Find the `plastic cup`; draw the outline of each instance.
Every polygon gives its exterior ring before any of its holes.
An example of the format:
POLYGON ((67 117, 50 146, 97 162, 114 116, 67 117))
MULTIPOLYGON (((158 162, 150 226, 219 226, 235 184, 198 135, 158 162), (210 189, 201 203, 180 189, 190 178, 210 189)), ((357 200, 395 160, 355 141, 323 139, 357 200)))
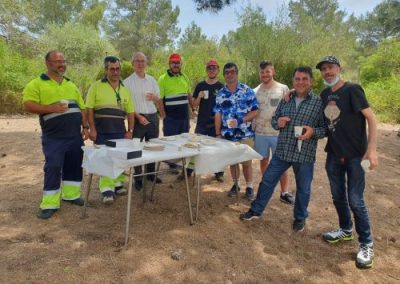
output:
POLYGON ((303 126, 294 126, 294 136, 297 138, 303 134, 303 126))
POLYGON ((203 92, 204 96, 203 99, 208 99, 209 97, 209 91, 208 90, 204 90, 203 92))
POLYGON ((153 94, 149 91, 148 90, 145 94, 146 100, 151 101, 153 97, 153 94))
POLYGON ((363 168, 364 172, 368 172, 370 171, 369 166, 370 168, 370 161, 367 159, 365 159, 361 161, 361 167, 363 168))
POLYGON ((63 104, 68 108, 69 101, 64 99, 59 101, 61 102, 59 103, 63 104))
POLYGON ((228 129, 229 128, 235 128, 235 127, 231 125, 235 122, 235 119, 231 118, 227 120, 228 129))

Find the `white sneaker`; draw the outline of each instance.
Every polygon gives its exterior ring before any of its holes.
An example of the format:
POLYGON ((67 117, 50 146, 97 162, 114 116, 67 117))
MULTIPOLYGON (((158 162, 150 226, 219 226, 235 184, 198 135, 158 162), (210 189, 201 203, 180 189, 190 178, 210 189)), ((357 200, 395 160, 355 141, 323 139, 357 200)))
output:
POLYGON ((115 190, 115 194, 119 196, 121 196, 126 195, 128 191, 126 190, 128 189, 123 188, 119 188, 121 189, 116 190, 118 189, 115 190))
POLYGON ((356 260, 356 266, 359 268, 364 269, 371 268, 373 264, 374 252, 372 243, 368 244, 361 244, 359 245, 359 249, 356 260))
POLYGON ((105 205, 109 205, 113 203, 114 201, 114 197, 112 196, 104 196, 103 198, 103 202, 105 205))

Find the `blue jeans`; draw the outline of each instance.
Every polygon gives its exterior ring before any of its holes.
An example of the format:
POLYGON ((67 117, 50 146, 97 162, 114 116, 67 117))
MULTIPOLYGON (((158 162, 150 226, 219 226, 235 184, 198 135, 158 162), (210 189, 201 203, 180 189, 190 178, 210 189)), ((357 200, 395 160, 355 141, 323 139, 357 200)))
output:
POLYGON ((368 244, 372 242, 372 238, 367 207, 364 201, 365 177, 365 173, 360 164, 362 159, 361 157, 343 161, 332 153, 328 153, 326 163, 326 169, 329 180, 334 205, 335 205, 338 215, 340 228, 344 230, 352 230, 353 225, 350 210, 353 212, 355 224, 355 229, 359 236, 359 242, 363 244, 368 244), (347 176, 347 190, 346 187, 346 174, 347 176))
POLYGON ((308 216, 307 208, 309 203, 311 192, 311 185, 313 177, 314 167, 314 163, 310 162, 298 163, 286 162, 273 155, 270 163, 262 178, 258 191, 256 199, 251 203, 251 209, 253 212, 261 214, 264 210, 272 196, 273 192, 283 173, 290 167, 292 167, 295 175, 296 183, 296 193, 294 209, 294 219, 299 220, 305 220, 308 216))

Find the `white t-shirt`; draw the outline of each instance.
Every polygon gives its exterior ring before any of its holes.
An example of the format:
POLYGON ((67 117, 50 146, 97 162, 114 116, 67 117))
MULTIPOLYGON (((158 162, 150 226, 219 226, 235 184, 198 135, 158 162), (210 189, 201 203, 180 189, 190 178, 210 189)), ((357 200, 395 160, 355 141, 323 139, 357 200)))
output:
POLYGON ((271 88, 267 89, 262 88, 262 83, 254 89, 257 99, 259 103, 259 113, 254 122, 255 133, 260 135, 277 136, 279 132, 271 127, 271 120, 280 101, 285 93, 289 91, 289 88, 285 85, 275 81, 271 88))
POLYGON ((146 92, 151 92, 160 99, 160 91, 156 80, 152 76, 145 74, 145 78, 141 78, 135 73, 133 73, 123 81, 123 84, 130 90, 134 104, 136 113, 149 114, 157 113, 157 109, 153 101, 148 101, 145 96, 146 92))

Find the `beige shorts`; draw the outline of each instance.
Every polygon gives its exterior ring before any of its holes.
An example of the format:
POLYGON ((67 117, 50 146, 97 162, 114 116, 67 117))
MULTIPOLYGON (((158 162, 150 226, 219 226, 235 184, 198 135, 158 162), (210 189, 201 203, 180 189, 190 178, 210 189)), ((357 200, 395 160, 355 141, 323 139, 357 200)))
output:
MULTIPOLYGON (((238 141, 242 144, 243 144, 250 146, 253 150, 254 148, 254 139, 252 138, 248 138, 250 139, 244 139, 240 141, 238 141)), ((252 160, 248 160, 240 163, 244 166, 251 166, 252 164, 252 160)))

